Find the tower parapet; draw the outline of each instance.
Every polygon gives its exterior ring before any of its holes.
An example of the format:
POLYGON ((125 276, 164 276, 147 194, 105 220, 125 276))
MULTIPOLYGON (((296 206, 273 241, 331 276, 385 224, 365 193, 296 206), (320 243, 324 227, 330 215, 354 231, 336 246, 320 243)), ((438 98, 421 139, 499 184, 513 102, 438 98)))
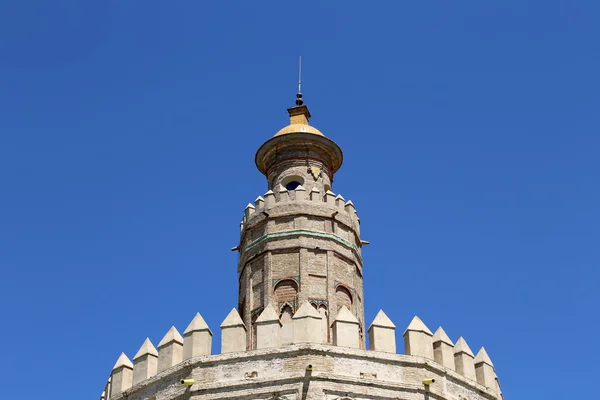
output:
MULTIPOLYGON (((425 341, 421 336, 408 336, 408 346, 405 354, 396 354, 395 326, 382 310, 377 314, 369 329, 371 348, 367 350, 359 348, 358 319, 343 305, 333 324, 334 345, 326 344, 321 330, 322 316, 307 300, 292 317, 291 341, 284 345, 280 338, 285 328, 274 307, 269 304, 259 314, 257 321, 257 350, 246 350, 251 347, 247 339, 245 326, 237 310, 233 309, 221 324, 222 338, 222 354, 211 354, 207 335, 203 337, 205 341, 200 347, 203 351, 172 365, 168 365, 175 358, 169 357, 169 362, 157 373, 156 365, 146 361, 157 359, 156 350, 148 338, 133 359, 137 362, 132 364, 124 353, 119 356, 111 375, 112 390, 108 384, 103 393, 106 400, 126 399, 141 400, 160 390, 168 390, 169 386, 152 385, 153 382, 186 379, 191 376, 195 381, 194 386, 209 387, 216 372, 223 373, 220 362, 249 358, 254 360, 280 358, 283 363, 293 352, 303 349, 307 364, 325 366, 319 363, 324 354, 341 356, 343 360, 351 359, 364 360, 349 370, 345 360, 339 374, 361 374, 372 379, 396 379, 402 368, 424 368, 406 375, 402 384, 412 391, 421 384, 421 379, 435 378, 436 382, 429 389, 443 398, 459 400, 466 390, 478 393, 473 399, 502 399, 500 388, 493 364, 485 349, 481 348, 475 358, 462 336, 454 345, 441 326, 431 338, 428 327, 416 316, 405 331, 426 335, 425 341), (457 359, 456 367, 443 358, 448 355, 448 350, 457 359), (450 348, 442 350, 442 358, 438 356, 440 349, 439 342, 450 348), (413 349, 418 349, 420 356, 413 353, 413 349)), ((249 370, 233 368, 228 374, 240 374, 239 379, 243 381, 260 377, 267 372, 258 367, 249 370)), ((178 333, 175 327, 171 328, 159 346, 158 358, 167 345, 180 345, 178 333)), ((211 331, 204 321, 200 321, 197 314, 189 325, 191 332, 202 332, 211 331)), ((186 329, 182 344, 183 348, 195 348, 200 340, 186 329)), ((235 381, 225 380, 219 384, 236 384, 235 381)), ((301 362, 298 368, 305 368, 301 362)))

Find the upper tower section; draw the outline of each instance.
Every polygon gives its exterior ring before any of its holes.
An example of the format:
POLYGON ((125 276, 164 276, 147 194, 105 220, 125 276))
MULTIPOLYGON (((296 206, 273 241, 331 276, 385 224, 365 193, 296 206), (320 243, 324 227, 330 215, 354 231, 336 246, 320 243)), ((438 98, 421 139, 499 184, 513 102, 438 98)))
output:
POLYGON ((332 186, 334 174, 342 164, 342 151, 336 143, 326 137, 317 129, 309 125, 310 112, 298 92, 296 106, 288 109, 290 123, 260 147, 256 155, 256 166, 268 179, 268 191, 246 207, 240 230, 240 243, 234 249, 239 250, 239 311, 246 327, 248 348, 256 349, 257 327, 256 321, 262 310, 270 304, 275 308, 282 325, 282 343, 292 343, 292 319, 300 305, 309 302, 322 317, 321 335, 324 342, 333 343, 332 324, 341 308, 345 307, 357 320, 359 336, 355 340, 364 348, 364 317, 362 272, 363 264, 361 252, 360 225, 354 204, 333 193, 332 186))
POLYGON ((278 131, 275 136, 263 144, 256 153, 255 161, 258 168, 267 178, 269 189, 278 194, 280 185, 290 191, 301 185, 309 192, 316 187, 322 194, 331 189, 334 173, 341 167, 343 156, 340 147, 334 142, 323 135, 318 129, 309 125, 310 113, 307 106, 303 104, 302 95, 298 93, 296 106, 289 108, 290 124, 278 131))

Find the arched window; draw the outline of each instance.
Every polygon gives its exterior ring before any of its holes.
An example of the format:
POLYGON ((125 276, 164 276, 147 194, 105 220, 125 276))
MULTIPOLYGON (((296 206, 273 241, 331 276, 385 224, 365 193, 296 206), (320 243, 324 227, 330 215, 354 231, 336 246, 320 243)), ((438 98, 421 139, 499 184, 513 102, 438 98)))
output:
POLYGON ((282 325, 281 330, 281 337, 280 335, 281 344, 291 344, 293 341, 293 322, 292 318, 295 311, 298 291, 298 283, 292 279, 283 279, 276 284, 274 290, 274 297, 280 311, 280 320, 282 325))
POLYGON ((339 285, 336 289, 336 295, 335 293, 337 306, 338 309, 342 307, 342 306, 346 306, 348 309, 352 311, 352 296, 349 290, 345 287, 341 285, 339 285))
POLYGON ((291 181, 285 185, 286 190, 290 191, 295 190, 296 190, 297 187, 301 185, 300 182, 296 181, 291 181))
POLYGON ((298 186, 302 185, 304 184, 304 180, 301 176, 295 175, 291 176, 289 176, 285 178, 281 181, 282 186, 284 186, 286 190, 291 191, 296 190, 298 186))
POLYGON ((287 302, 295 306, 295 303, 298 291, 298 284, 294 280, 290 279, 284 279, 277 283, 274 289, 274 293, 276 302, 280 305, 287 302))

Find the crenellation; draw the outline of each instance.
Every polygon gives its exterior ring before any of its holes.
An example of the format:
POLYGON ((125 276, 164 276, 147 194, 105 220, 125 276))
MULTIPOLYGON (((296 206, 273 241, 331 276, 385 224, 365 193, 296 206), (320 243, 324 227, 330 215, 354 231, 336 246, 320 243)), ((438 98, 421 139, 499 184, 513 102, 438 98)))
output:
POLYGON ((109 399, 111 395, 111 377, 110 375, 105 386, 104 391, 106 399, 109 399))
POLYGON ((344 198, 341 194, 338 194, 335 199, 335 201, 336 207, 343 211, 345 211, 345 202, 346 202, 344 198))
POLYGON ((359 322, 355 316, 351 313, 347 307, 344 304, 338 312, 333 324, 333 343, 335 346, 355 348, 360 348, 359 326, 359 322))
POLYGON ((264 196, 265 202, 265 207, 268 208, 272 207, 275 203, 275 201, 276 201, 274 192, 272 190, 268 190, 265 194, 264 196))
POLYGON ((457 341, 454 347, 454 357, 455 361, 456 371, 460 374, 471 380, 475 381, 477 380, 476 375, 474 363, 474 357, 473 353, 464 338, 460 337, 457 341))
POLYGON ((247 350, 246 335, 246 327, 237 310, 234 307, 220 326, 222 338, 221 341, 221 353, 240 352, 247 350))
POLYGON ((262 196, 258 196, 255 200, 255 208, 257 211, 265 207, 265 201, 263 197, 262 196))
POLYGON ((322 343, 323 339, 321 330, 322 316, 308 301, 305 301, 293 316, 293 344, 304 343, 322 343))
POLYGON ((416 315, 407 328, 404 334, 405 353, 409 355, 414 355, 428 358, 434 360, 433 349, 432 333, 429 329, 416 315))
POLYGON ((252 214, 254 214, 255 210, 255 206, 250 203, 249 202, 245 209, 245 213, 244 218, 247 223, 249 219, 252 214))
POLYGON ((313 187, 310 192, 310 200, 314 202, 323 202, 323 199, 320 193, 320 191, 317 187, 313 187))
POLYGON ((354 203, 350 200, 349 200, 345 203, 344 208, 345 212, 348 214, 353 221, 356 219, 356 209, 354 203))
POLYGON ((133 359, 133 385, 152 377, 157 374, 158 358, 158 352, 148 337, 147 337, 133 359))
POLYGON ((441 326, 436 330, 433 336, 433 346, 434 360, 438 363, 450 369, 455 370, 454 351, 454 344, 448 336, 441 326))
POLYGON ((335 206, 335 195, 331 190, 327 190, 324 197, 324 201, 327 205, 331 206, 335 206))
POLYGON ((185 360, 194 357, 206 355, 211 355, 212 339, 212 332, 205 321, 199 313, 197 313, 184 332, 183 339, 183 359, 185 360))
POLYGON ((110 396, 111 398, 117 394, 132 387, 133 383, 133 364, 125 354, 126 353, 121 353, 121 354, 113 368, 110 379, 111 383, 110 388, 110 396))
POLYGON ((299 185, 295 190, 295 200, 298 201, 305 201, 307 200, 307 196, 306 189, 301 185, 299 185))
POLYGON ((278 201, 282 203, 285 203, 289 201, 290 199, 288 191, 284 186, 280 185, 278 191, 279 197, 278 201))
POLYGON ((474 364, 476 377, 477 382, 482 385, 492 389, 496 391, 496 379, 495 372, 493 364, 484 347, 481 347, 474 360, 474 364))
POLYGON ((277 313, 272 304, 268 304, 264 309, 256 321, 257 329, 257 349, 274 348, 280 347, 280 334, 282 325, 277 313))
POLYGON ((396 353, 396 342, 395 331, 396 327, 384 312, 381 309, 376 316, 368 330, 369 338, 370 350, 392 353, 396 353))
MULTIPOLYGON (((123 353, 114 368, 109 381, 117 382, 113 392, 117 394, 148 380, 165 369, 176 368, 172 371, 180 371, 185 368, 186 362, 201 359, 207 361, 228 353, 247 352, 246 327, 235 307, 221 324, 222 334, 222 352, 211 357, 210 342, 212 335, 208 326, 198 312, 184 332, 183 343, 183 359, 172 358, 166 363, 157 360, 169 345, 180 345, 180 336, 175 327, 171 328, 159 345, 158 353, 150 341, 146 339, 131 363, 123 353)), ((467 379, 471 385, 477 384, 480 393, 491 393, 481 398, 490 400, 501 397, 498 380, 490 358, 483 347, 475 357, 462 337, 455 346, 441 327, 431 336, 428 327, 416 316, 405 332, 405 338, 408 342, 406 354, 397 356, 410 358, 411 363, 421 363, 444 372, 450 380, 440 376, 439 386, 433 385, 440 395, 449 394, 460 396, 469 391, 461 379, 467 379), (457 359, 457 374, 452 376, 454 368, 447 363, 448 350, 454 350, 453 359, 457 359), (427 341, 432 341, 430 348, 434 355, 432 360, 423 347, 427 341)), ((332 322, 333 348, 350 349, 364 352, 365 356, 377 363, 384 353, 396 355, 395 326, 381 309, 369 328, 370 350, 360 350, 359 319, 343 304, 332 322), (371 351, 378 355, 368 356, 371 351)), ((327 342, 321 329, 323 316, 315 307, 321 303, 305 301, 291 318, 291 339, 288 343, 295 345, 306 343, 317 345, 327 342)), ((285 330, 276 307, 269 302, 256 319, 255 341, 257 350, 279 351, 283 344, 282 336, 285 330)), ((399 382, 408 380, 417 382, 426 377, 433 377, 432 372, 423 373, 422 368, 413 364, 407 365, 395 372, 359 363, 348 370, 360 371, 361 379, 394 379, 399 382)), ((260 369, 258 374, 251 379, 261 379, 260 369)), ((105 394, 110 389, 107 383, 105 394)))
POLYGON ((174 326, 172 326, 162 339, 158 346, 158 371, 159 373, 179 363, 183 360, 183 338, 174 326))
POLYGON ((503 399, 503 396, 499 382, 499 380, 496 374, 494 374, 495 378, 495 389, 497 396, 498 399, 503 399))
POLYGON ((305 187, 299 186, 295 190, 289 191, 283 187, 278 198, 270 191, 266 193, 264 199, 259 196, 255 201, 254 206, 250 203, 245 207, 242 230, 248 228, 267 217, 274 218, 280 218, 286 215, 301 217, 312 214, 321 215, 327 218, 335 218, 337 222, 342 223, 358 235, 359 228, 358 219, 355 206, 351 201, 346 202, 340 194, 327 204, 327 198, 331 198, 332 193, 321 198, 317 189, 313 188, 310 193, 310 201, 318 203, 319 209, 306 203, 309 199, 305 187), (258 210, 262 211, 257 213, 258 210))

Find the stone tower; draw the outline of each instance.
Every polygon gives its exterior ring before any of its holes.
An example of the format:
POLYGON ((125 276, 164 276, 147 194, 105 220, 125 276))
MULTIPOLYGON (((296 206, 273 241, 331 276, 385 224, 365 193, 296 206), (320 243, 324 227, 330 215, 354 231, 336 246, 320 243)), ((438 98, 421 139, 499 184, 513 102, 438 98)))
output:
POLYGON ((288 109, 290 124, 282 129, 260 147, 255 158, 257 167, 267 178, 268 190, 263 197, 257 198, 254 205, 248 204, 241 226, 241 236, 238 248, 240 255, 238 268, 239 278, 239 310, 248 329, 248 349, 256 348, 256 320, 267 304, 272 304, 279 316, 282 324, 281 344, 293 343, 292 318, 301 303, 308 301, 322 316, 322 342, 332 343, 331 325, 343 305, 359 320, 359 341, 363 349, 365 344, 361 245, 359 223, 353 203, 346 202, 341 195, 335 196, 332 191, 334 175, 342 163, 342 151, 338 145, 309 124, 310 112, 299 95, 296 106, 288 109))
POLYGON ((200 314, 196 314, 181 335, 175 326, 170 327, 156 348, 147 337, 131 361, 124 352, 120 354, 102 391, 101 400, 222 400, 374 400, 391 399, 414 400, 503 400, 494 365, 483 346, 475 356, 463 336, 454 343, 440 326, 434 333, 416 315, 403 332, 404 354, 397 352, 396 326, 381 309, 366 331, 364 322, 362 245, 359 222, 354 205, 332 191, 334 175, 342 163, 342 152, 338 145, 309 124, 310 113, 299 95, 295 107, 289 108, 290 123, 262 145, 256 155, 256 166, 267 177, 268 191, 246 207, 240 229, 240 242, 233 250, 239 251, 239 286, 238 309, 232 308, 220 326, 221 352, 212 352, 212 330, 200 314), (368 350, 365 345, 365 330, 369 337, 368 350))

